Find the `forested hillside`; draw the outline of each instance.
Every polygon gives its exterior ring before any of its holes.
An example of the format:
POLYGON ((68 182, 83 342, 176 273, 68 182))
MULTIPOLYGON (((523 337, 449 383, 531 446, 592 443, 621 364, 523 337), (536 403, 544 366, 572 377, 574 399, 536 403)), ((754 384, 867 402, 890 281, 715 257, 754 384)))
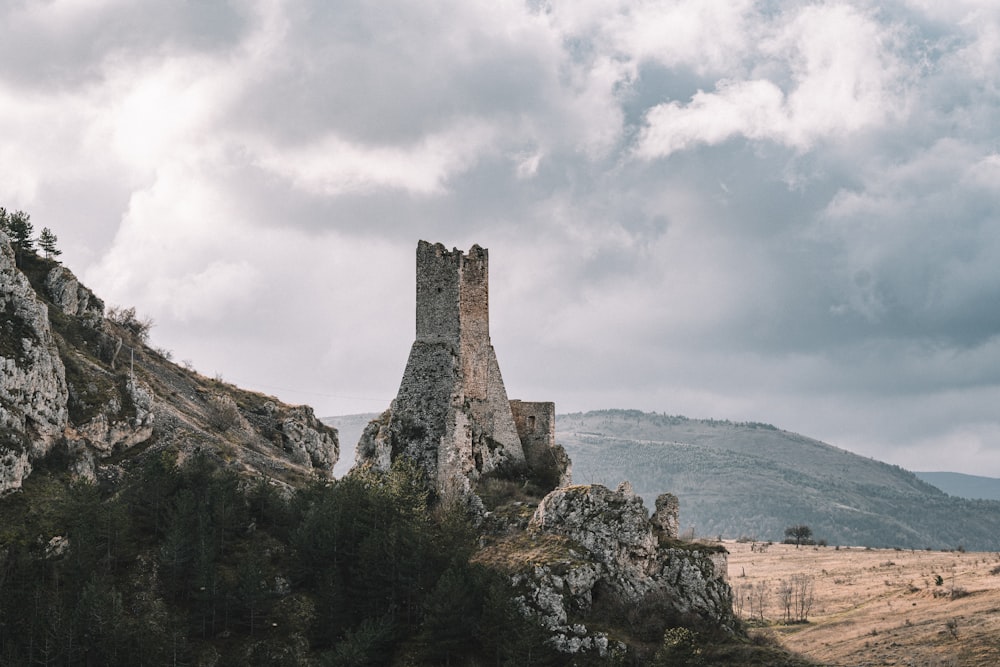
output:
POLYGON ((916 476, 942 490, 950 495, 970 499, 1000 500, 1000 479, 988 477, 951 472, 915 472, 916 476))
POLYGON ((515 611, 512 588, 503 577, 468 562, 476 541, 464 517, 428 509, 426 492, 409 470, 397 470, 387 476, 356 475, 334 483, 318 483, 288 495, 263 478, 248 480, 222 468, 214 456, 204 454, 179 467, 165 454, 127 471, 129 481, 117 491, 72 480, 56 456, 27 480, 24 491, 0 501, 0 665, 271 665, 306 664, 379 665, 405 654, 412 664, 436 664, 489 658, 490 664, 558 664, 542 645, 535 627, 515 611))
POLYGON ((626 478, 649 501, 666 490, 680 496, 682 528, 692 528, 700 535, 782 540, 785 527, 795 524, 808 524, 817 539, 825 539, 831 544, 974 549, 993 550, 1000 548, 1000 502, 954 498, 917 478, 913 473, 766 424, 694 419, 628 410, 611 410, 559 415, 556 437, 572 456, 576 482, 615 484, 626 478))

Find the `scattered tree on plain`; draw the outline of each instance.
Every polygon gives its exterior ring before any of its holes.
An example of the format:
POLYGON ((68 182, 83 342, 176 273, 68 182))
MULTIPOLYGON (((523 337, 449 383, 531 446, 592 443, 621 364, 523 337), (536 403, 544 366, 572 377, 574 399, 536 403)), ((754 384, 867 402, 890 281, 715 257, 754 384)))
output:
POLYGON ((789 544, 792 539, 797 547, 802 544, 808 544, 812 535, 812 531, 809 526, 802 524, 786 527, 785 535, 789 544))

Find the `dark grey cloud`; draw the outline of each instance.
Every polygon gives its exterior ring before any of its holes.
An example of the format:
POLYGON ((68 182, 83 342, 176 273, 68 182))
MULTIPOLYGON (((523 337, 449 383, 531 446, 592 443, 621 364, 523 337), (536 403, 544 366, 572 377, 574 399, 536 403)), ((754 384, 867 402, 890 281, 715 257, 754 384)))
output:
POLYGON ((94 4, 67 2, 11 2, 0 8, 0 72, 6 82, 14 82, 30 91, 72 88, 94 84, 104 76, 103 68, 109 60, 154 59, 167 53, 218 52, 235 47, 244 35, 251 18, 244 4, 223 0, 207 0, 200 2, 156 3, 100 2, 94 4))

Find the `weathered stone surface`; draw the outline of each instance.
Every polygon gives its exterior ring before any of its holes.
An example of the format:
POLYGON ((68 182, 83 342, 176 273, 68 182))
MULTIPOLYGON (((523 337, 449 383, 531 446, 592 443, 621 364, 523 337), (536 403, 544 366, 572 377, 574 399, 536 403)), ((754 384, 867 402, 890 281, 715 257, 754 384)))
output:
POLYGON ((399 390, 389 410, 368 424, 358 443, 356 465, 387 469, 401 456, 419 465, 440 495, 471 499, 470 508, 476 509, 475 484, 486 475, 500 478, 497 483, 542 482, 544 488, 559 487, 544 497, 524 529, 523 501, 501 504, 488 514, 479 502, 479 515, 493 533, 476 558, 509 574, 521 593, 517 599, 525 615, 534 617, 551 633, 549 643, 565 653, 592 652, 609 659, 625 647, 573 620, 587 616, 599 598, 615 609, 649 609, 734 631, 730 588, 725 579, 725 552, 676 543, 677 501, 669 494, 662 496, 654 523, 628 481, 612 491, 600 485, 570 486, 571 463, 565 451, 555 443, 555 404, 508 401, 488 332, 487 251, 474 245, 468 254, 420 241, 417 251, 417 292, 416 335, 399 390))
POLYGON ((305 465, 324 471, 331 471, 339 458, 339 442, 335 430, 322 424, 316 417, 311 407, 305 406, 295 406, 289 410, 280 425, 284 448, 305 465))
POLYGON ((405 456, 419 465, 439 494, 450 496, 469 495, 475 482, 484 475, 523 468, 526 462, 489 333, 488 306, 488 251, 474 245, 467 254, 421 241, 417 247, 416 310, 416 335, 397 395, 382 423, 367 430, 358 449, 358 463, 385 468, 398 456, 405 456))
POLYGON ((515 576, 515 582, 529 590, 522 599, 526 609, 537 616, 545 626, 564 639, 567 647, 587 644, 568 640, 587 635, 568 626, 569 611, 587 612, 598 587, 623 608, 633 607, 650 599, 658 600, 672 615, 696 619, 710 625, 734 631, 735 623, 732 613, 731 589, 725 579, 726 563, 725 553, 707 547, 662 543, 639 498, 625 482, 616 492, 599 485, 575 486, 554 490, 542 500, 529 524, 529 532, 562 536, 581 549, 555 566, 545 565, 515 576))
POLYGON ((155 419, 154 411, 154 398, 151 390, 133 377, 129 377, 124 384, 124 397, 131 407, 128 415, 123 415, 123 406, 118 396, 113 396, 96 416, 84 423, 66 430, 66 439, 71 451, 79 451, 80 461, 78 466, 80 474, 87 478, 93 477, 93 473, 87 469, 92 468, 94 456, 80 446, 85 445, 99 458, 105 458, 116 452, 128 449, 147 440, 153 435, 155 419))
POLYGON ((39 300, 26 277, 16 268, 14 254, 6 236, 0 231, 0 315, 3 329, 0 333, 0 441, 0 493, 20 486, 23 479, 30 471, 31 461, 47 454, 61 436, 68 420, 67 403, 68 394, 64 369, 49 326, 47 306, 39 300))
POLYGON ((78 281, 68 269, 31 256, 27 271, 41 279, 33 285, 15 263, 7 238, 0 233, 0 492, 18 488, 37 460, 59 444, 71 456, 70 471, 78 477, 113 486, 124 471, 108 462, 112 457, 132 450, 136 456, 172 449, 181 460, 198 452, 209 452, 221 462, 247 474, 264 474, 284 484, 331 470, 340 453, 336 430, 323 425, 308 407, 281 405, 262 396, 207 378, 172 364, 166 356, 147 347, 143 336, 123 322, 104 318, 104 303, 78 281))
POLYGON ((104 315, 104 303, 94 295, 92 291, 81 284, 72 272, 60 265, 51 269, 45 278, 45 288, 50 299, 67 315, 84 318, 88 322, 94 325, 99 324, 104 315))
POLYGON ((528 468, 535 479, 546 484, 548 490, 572 484, 572 464, 570 458, 563 447, 555 442, 555 404, 551 402, 529 402, 511 399, 510 403, 518 435, 521 442, 528 468))
POLYGON ((0 493, 21 487, 23 480, 32 472, 27 450, 4 447, 0 447, 0 493))
POLYGON ((664 537, 672 539, 678 538, 679 534, 679 500, 674 494, 668 493, 657 496, 655 503, 655 510, 651 518, 651 522, 656 530, 661 531, 664 537))

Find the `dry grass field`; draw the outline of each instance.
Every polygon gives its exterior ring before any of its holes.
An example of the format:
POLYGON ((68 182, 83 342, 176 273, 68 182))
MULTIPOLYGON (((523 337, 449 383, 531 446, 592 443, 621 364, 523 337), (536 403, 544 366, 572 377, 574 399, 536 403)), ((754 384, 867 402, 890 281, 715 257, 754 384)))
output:
POLYGON ((788 648, 820 664, 844 666, 890 665, 919 667, 1000 666, 1000 554, 802 546, 773 544, 760 551, 760 545, 725 541, 729 556, 729 576, 737 601, 734 606, 751 627, 765 624, 788 648), (794 621, 797 608, 808 605, 807 623, 785 623, 785 596, 794 621), (782 588, 792 593, 782 597, 782 588))

